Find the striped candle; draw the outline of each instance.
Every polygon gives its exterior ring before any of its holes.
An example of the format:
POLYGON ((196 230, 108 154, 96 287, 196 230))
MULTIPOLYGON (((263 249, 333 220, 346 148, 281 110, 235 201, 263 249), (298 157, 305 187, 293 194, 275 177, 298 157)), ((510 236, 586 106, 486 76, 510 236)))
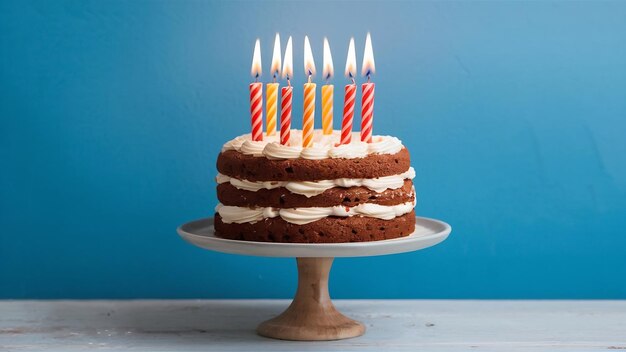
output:
POLYGON ((322 86, 321 90, 322 94, 322 129, 324 135, 328 135, 332 134, 333 130, 333 101, 334 85, 327 84, 322 86))
POLYGON ((302 146, 306 148, 307 147, 311 147, 313 143, 314 117, 315 113, 315 97, 316 83, 305 83, 304 86, 303 127, 302 128, 302 146))
POLYGON ((267 84, 266 103, 266 128, 268 137, 276 134, 278 90, 279 85, 276 81, 277 77, 280 73, 281 67, 280 35, 277 32, 275 39, 272 61, 270 71, 273 75, 273 82, 267 84))
POLYGON ((251 117, 251 133, 253 141, 263 141, 263 125, 262 121, 263 117, 262 108, 262 83, 256 82, 250 84, 250 95, 251 117))
POLYGON ((266 128, 268 136, 272 136, 276 134, 277 103, 279 83, 267 83, 266 102, 266 128))
POLYGON ((281 99, 280 136, 280 143, 283 145, 289 145, 290 137, 291 122, 292 102, 292 94, 293 88, 290 86, 286 87, 281 87, 281 99))
POLYGON ((341 134, 340 144, 349 144, 351 141, 353 120, 354 112, 354 108, 356 96, 356 84, 349 84, 345 86, 344 104, 341 134))
POLYGON ((354 109, 356 98, 356 86, 354 78, 356 74, 356 56, 355 51, 354 38, 351 38, 349 44, 348 52, 346 61, 345 72, 345 76, 351 80, 351 84, 345 86, 343 115, 341 133, 340 144, 347 144, 351 143, 354 109))
POLYGON ((361 132, 361 141, 371 143, 372 139, 372 127, 373 117, 374 97, 375 83, 363 83, 362 86, 362 109, 361 132))
POLYGON ((262 105, 262 98, 263 84, 257 81, 261 74, 261 65, 260 42, 258 38, 255 43, 251 71, 251 75, 255 78, 255 82, 250 84, 250 101, 251 123, 251 135, 253 141, 263 141, 263 126, 262 118, 263 120, 262 105))
POLYGON ((308 36, 305 36, 304 47, 304 72, 307 74, 308 82, 304 84, 303 111, 302 143, 303 148, 311 147, 313 144, 314 118, 315 114, 315 106, 316 84, 311 82, 312 77, 315 75, 315 65, 308 36))
POLYGON ((372 141, 373 116, 374 102, 374 96, 375 84, 370 82, 371 76, 375 71, 375 64, 370 34, 368 33, 366 38, 365 49, 363 58, 362 75, 367 78, 367 83, 362 84, 362 108, 361 113, 362 117, 361 124, 361 141, 371 143, 372 141))
POLYGON ((292 104, 292 95, 293 89, 290 83, 290 79, 293 75, 292 54, 292 37, 289 37, 287 42, 283 65, 282 74, 283 78, 286 78, 288 87, 281 87, 281 105, 280 138, 280 143, 283 145, 290 145, 290 132, 291 126, 292 104))
POLYGON ((329 80, 333 77, 334 71, 332 56, 329 43, 327 38, 324 38, 323 65, 323 76, 326 81, 326 84, 322 86, 321 90, 322 96, 322 130, 324 135, 331 135, 333 132, 333 101, 334 85, 329 84, 329 80))

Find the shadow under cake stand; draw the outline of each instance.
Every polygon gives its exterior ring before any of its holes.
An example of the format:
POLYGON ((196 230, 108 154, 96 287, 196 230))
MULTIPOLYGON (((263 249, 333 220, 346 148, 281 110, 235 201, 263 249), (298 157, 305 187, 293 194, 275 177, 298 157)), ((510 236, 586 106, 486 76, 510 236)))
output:
POLYGON ((182 238, 199 247, 220 252, 234 254, 271 257, 293 257, 297 258, 298 276, 298 287, 292 303, 282 314, 259 325, 256 333, 267 337, 286 340, 336 340, 361 336, 365 331, 364 325, 341 314, 334 306, 329 296, 328 283, 330 268, 335 257, 357 257, 393 254, 420 250, 437 244, 446 239, 451 231, 451 227, 447 223, 433 219, 416 217, 416 230, 409 236, 388 240, 363 242, 311 244, 307 243, 281 243, 244 241, 225 239, 215 236, 212 217, 186 223, 176 230, 182 238))

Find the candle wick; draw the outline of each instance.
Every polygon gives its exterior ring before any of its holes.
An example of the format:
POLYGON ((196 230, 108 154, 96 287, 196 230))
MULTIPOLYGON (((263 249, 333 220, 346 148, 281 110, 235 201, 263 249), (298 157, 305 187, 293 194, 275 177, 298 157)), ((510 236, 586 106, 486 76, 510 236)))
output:
POLYGON ((356 84, 355 81, 354 77, 351 76, 353 75, 349 75, 352 77, 350 77, 352 82, 352 84, 356 84))
POLYGON ((273 78, 273 83, 276 83, 277 76, 276 73, 274 73, 273 78))
POLYGON ((287 76, 287 79, 288 87, 291 87, 290 80, 289 76, 287 76))
POLYGON ((367 83, 370 83, 370 74, 368 70, 367 79, 367 83))
POLYGON ((311 75, 309 72, 308 81, 309 85, 311 82, 311 75))

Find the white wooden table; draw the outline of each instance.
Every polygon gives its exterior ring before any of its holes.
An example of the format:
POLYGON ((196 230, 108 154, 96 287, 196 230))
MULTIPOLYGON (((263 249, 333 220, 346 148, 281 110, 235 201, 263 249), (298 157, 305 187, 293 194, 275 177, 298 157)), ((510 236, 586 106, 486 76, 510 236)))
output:
POLYGON ((186 300, 170 301, 135 300, 131 301, 0 301, 0 351, 68 351, 87 350, 128 351, 310 351, 346 350, 397 351, 458 351, 462 350, 517 351, 589 351, 626 350, 626 301, 487 301, 381 300, 336 300, 335 303, 343 313, 366 324, 368 330, 364 336, 347 340, 324 342, 292 342, 267 339, 254 334, 257 324, 281 312, 290 301, 284 300, 186 300))

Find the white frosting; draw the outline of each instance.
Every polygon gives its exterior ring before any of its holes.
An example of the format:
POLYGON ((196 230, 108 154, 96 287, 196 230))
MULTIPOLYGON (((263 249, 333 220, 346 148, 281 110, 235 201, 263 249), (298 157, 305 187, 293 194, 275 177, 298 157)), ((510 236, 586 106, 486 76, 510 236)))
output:
POLYGON ((290 192, 303 195, 310 197, 318 195, 331 188, 336 187, 357 187, 362 186, 379 193, 383 192, 388 189, 397 189, 402 187, 405 179, 413 179, 415 176, 415 170, 411 166, 407 171, 401 174, 368 179, 356 178, 342 178, 331 180, 309 181, 250 181, 233 178, 219 173, 216 177, 217 183, 228 183, 239 189, 255 192, 261 189, 273 189, 281 187, 287 188, 290 192))
POLYGON ((266 145, 266 142, 262 141, 257 141, 247 140, 241 144, 240 151, 241 153, 258 157, 264 156, 263 152, 266 145))
POLYGON ((360 216, 376 218, 386 220, 390 220, 394 218, 411 212, 415 206, 415 202, 408 202, 400 204, 388 206, 369 203, 365 203, 352 207, 339 206, 327 207, 279 208, 264 207, 254 208, 249 208, 233 206, 226 206, 221 203, 217 205, 215 209, 220 215, 224 223, 253 223, 268 218, 273 218, 279 216, 284 220, 294 224, 301 225, 316 221, 329 216, 345 217, 360 216))
POLYGON ((318 143, 314 143, 313 146, 306 148, 302 149, 300 156, 304 159, 315 160, 319 160, 328 158, 329 151, 327 147, 318 143))
POLYGON ((224 144, 221 151, 223 152, 229 150, 235 150, 239 151, 242 145, 246 140, 250 140, 250 135, 243 135, 235 138, 231 140, 224 144))
POLYGON ((308 148, 302 148, 302 132, 298 130, 291 130, 290 145, 284 145, 280 144, 278 135, 270 136, 264 136, 264 141, 252 141, 250 134, 239 136, 223 144, 222 151, 235 150, 245 154, 257 157, 265 156, 269 159, 292 159, 301 158, 315 160, 330 158, 362 158, 370 154, 397 154, 403 147, 402 143, 398 138, 389 136, 372 136, 372 143, 365 143, 360 141, 360 132, 353 133, 352 143, 344 145, 339 145, 340 137, 340 131, 335 131, 330 135, 323 135, 322 130, 315 130, 313 137, 313 146, 308 148))
POLYGON ((335 146, 330 148, 328 152, 328 156, 332 158, 345 158, 349 159, 356 158, 362 158, 368 156, 368 144, 364 142, 359 141, 346 144, 335 146))
POLYGON ((279 160, 284 159, 295 159, 300 157, 303 148, 300 146, 290 146, 282 145, 278 142, 267 143, 262 153, 269 159, 279 160))
POLYGON ((389 136, 374 136, 372 139, 372 143, 367 144, 369 154, 395 154, 399 152, 403 147, 402 143, 398 138, 389 136))

